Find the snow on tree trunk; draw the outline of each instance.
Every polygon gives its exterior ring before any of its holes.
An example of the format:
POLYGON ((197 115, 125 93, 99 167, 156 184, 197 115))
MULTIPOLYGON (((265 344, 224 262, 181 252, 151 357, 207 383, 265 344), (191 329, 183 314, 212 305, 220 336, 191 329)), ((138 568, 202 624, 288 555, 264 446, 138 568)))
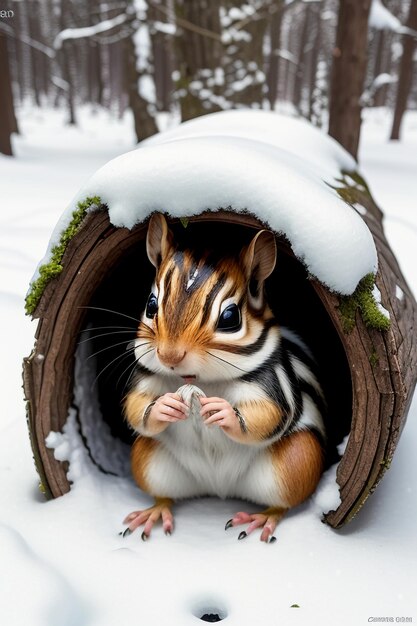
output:
POLYGON ((133 114, 136 137, 138 141, 145 139, 158 132, 156 122, 149 110, 149 101, 145 99, 139 89, 139 73, 137 67, 137 62, 134 40, 130 37, 125 40, 126 62, 126 70, 128 86, 129 104, 133 114))
POLYGON ((272 8, 275 3, 275 0, 267 0, 259 9, 254 2, 249 3, 245 0, 226 0, 221 9, 221 20, 223 28, 222 39, 225 46, 224 64, 226 85, 225 96, 234 108, 241 106, 255 108, 262 108, 263 100, 266 95, 266 77, 264 71, 264 53, 263 49, 265 36, 268 24, 268 15, 265 9, 272 8))
POLYGON ((145 2, 139 1, 135 3, 138 26, 132 37, 126 40, 127 62, 127 73, 130 105, 134 116, 135 124, 135 130, 138 141, 145 139, 158 132, 156 121, 156 96, 153 55, 150 34, 148 7, 145 2))
MULTIPOLYGON (((403 116, 407 108, 407 103, 413 80, 413 57, 416 44, 416 40, 413 36, 404 35, 403 40, 403 52, 401 60, 396 102, 392 129, 391 134, 391 140, 398 140, 400 136, 400 130, 403 116)), ((406 26, 415 31, 417 30, 417 0, 411 0, 409 15, 406 26)))
POLYGON ((340 0, 336 41, 333 53, 333 62, 330 89, 329 134, 333 137, 357 159, 361 124, 361 96, 363 91, 367 62, 368 20, 372 0, 340 0))

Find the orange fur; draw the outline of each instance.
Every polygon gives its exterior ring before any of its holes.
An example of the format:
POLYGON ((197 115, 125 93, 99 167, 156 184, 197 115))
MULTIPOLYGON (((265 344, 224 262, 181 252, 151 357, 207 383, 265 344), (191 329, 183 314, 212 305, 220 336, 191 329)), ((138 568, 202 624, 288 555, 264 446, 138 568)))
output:
POLYGON ((281 423, 283 416, 282 412, 276 404, 268 400, 256 399, 258 400, 244 402, 237 405, 237 407, 244 417, 247 428, 247 432, 243 433, 237 424, 233 432, 227 428, 223 429, 229 437, 239 442, 248 444, 259 442, 266 438, 281 423))
POLYGON ((324 461, 322 447, 314 434, 308 430, 296 432, 283 438, 271 446, 271 452, 272 462, 275 469, 282 496, 289 508, 296 506, 308 498, 315 490, 322 474, 324 461))
MULTIPOLYGON (((246 277, 235 259, 224 259, 208 278, 200 288, 191 293, 184 293, 184 277, 188 276, 194 263, 192 254, 188 251, 182 252, 182 264, 180 268, 176 263, 174 251, 172 248, 166 255, 157 271, 156 283, 159 289, 164 286, 164 306, 159 308, 154 331, 141 322, 137 336, 141 339, 154 340, 163 353, 169 350, 181 352, 192 348, 195 352, 199 348, 217 348, 216 344, 212 341, 213 329, 210 325, 203 324, 204 308, 208 295, 217 284, 222 274, 227 277, 226 284, 230 286, 225 298, 233 295, 239 300, 246 290, 246 277)), ((204 256, 198 264, 198 270, 203 271, 206 260, 204 256)), ((247 336, 237 343, 243 345, 249 340, 247 336)), ((226 349, 235 342, 226 342, 226 349)))
POLYGON ((156 449, 160 444, 155 439, 139 436, 135 441, 132 447, 131 454, 131 466, 134 479, 140 488, 144 491, 156 497, 158 495, 153 493, 150 485, 147 480, 147 472, 150 461, 156 449))
MULTIPOLYGON (((136 431, 140 431, 143 423, 143 413, 148 405, 155 400, 155 397, 148 394, 133 390, 129 393, 127 395, 124 402, 124 413, 126 418, 129 423, 136 431)), ((156 434, 164 429, 159 429, 151 434, 156 434)), ((150 423, 148 424, 147 432, 149 430, 150 423)))

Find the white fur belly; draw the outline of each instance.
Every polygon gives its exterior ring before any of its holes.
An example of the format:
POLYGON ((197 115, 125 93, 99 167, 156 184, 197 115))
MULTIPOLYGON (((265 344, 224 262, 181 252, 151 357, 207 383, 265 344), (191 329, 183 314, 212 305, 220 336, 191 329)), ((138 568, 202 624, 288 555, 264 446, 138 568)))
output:
MULTIPOLYGON (((201 405, 197 394, 192 401, 190 397, 183 398, 190 407, 190 414, 186 420, 172 424, 156 438, 161 444, 151 460, 147 476, 154 494, 174 498, 184 498, 211 495, 223 498, 236 497, 249 500, 267 506, 282 506, 278 479, 272 465, 268 447, 241 444, 232 440, 217 426, 206 426, 200 414, 201 405)), ((239 385, 232 394, 230 388, 218 389, 207 389, 208 385, 204 387, 205 395, 221 395, 233 404, 237 401, 233 395, 244 393, 246 389, 239 385)))
POLYGON ((210 495, 216 495, 223 498, 237 496, 245 479, 254 457, 259 453, 256 449, 234 442, 225 435, 218 426, 207 427, 200 416, 190 416, 186 421, 172 425, 157 438, 187 473, 193 477, 197 490, 194 494, 184 494, 184 497, 210 495))

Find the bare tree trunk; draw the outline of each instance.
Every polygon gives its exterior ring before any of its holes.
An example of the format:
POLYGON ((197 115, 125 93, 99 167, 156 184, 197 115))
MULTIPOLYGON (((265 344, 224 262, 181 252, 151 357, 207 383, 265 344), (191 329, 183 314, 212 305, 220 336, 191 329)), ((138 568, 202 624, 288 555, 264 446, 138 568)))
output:
POLYGON ((283 100, 287 102, 293 102, 293 94, 296 70, 297 69, 296 58, 296 47, 295 43, 297 39, 297 34, 298 32, 296 20, 293 19, 289 20, 287 18, 286 27, 286 40, 285 44, 286 49, 284 58, 282 58, 284 70, 282 73, 283 83, 283 100))
POLYGON ((270 20, 270 43, 271 47, 267 77, 268 99, 270 104, 270 108, 273 110, 278 96, 279 72, 280 63, 279 62, 279 55, 281 43, 282 10, 282 0, 276 0, 276 5, 278 6, 278 10, 273 14, 270 20))
POLYGON ((160 7, 157 5, 149 4, 148 11, 150 26, 150 33, 154 65, 154 76, 156 92, 156 106, 159 111, 169 111, 172 101, 173 84, 172 77, 173 65, 171 40, 171 36, 155 27, 155 23, 160 23, 175 28, 175 26, 169 22, 167 15, 163 10, 167 8, 165 4, 160 7))
MULTIPOLYGON (((410 36, 403 35, 403 52, 401 60, 395 109, 392 130, 390 140, 398 140, 400 136, 400 130, 403 116, 407 108, 407 102, 411 88, 413 79, 413 57, 416 43, 416 39, 410 36)), ((411 0, 409 15, 406 25, 411 29, 417 30, 417 0, 411 0)))
POLYGON ((6 36, 0 30, 0 123, 0 152, 12 157, 11 135, 17 127, 14 113, 13 98, 10 73, 8 52, 6 36))
MULTIPOLYGON (((63 80, 67 83, 66 96, 69 116, 68 120, 68 124, 72 125, 76 125, 75 104, 75 91, 73 65, 73 43, 71 40, 64 41, 58 57, 63 80)), ((74 23, 70 12, 72 7, 69 4, 64 2, 61 6, 61 11, 59 23, 61 31, 69 27, 73 27, 74 23)))
POLYGON ((71 41, 66 41, 63 45, 60 51, 61 63, 60 62, 63 79, 67 84, 66 94, 69 118, 68 116, 68 124, 72 125, 76 125, 75 104, 75 94, 73 78, 73 73, 71 67, 70 53, 71 41))
POLYGON ((361 125, 361 105, 360 101, 363 90, 367 63, 368 22, 371 0, 340 0, 336 39, 336 43, 333 53, 333 61, 330 90, 329 125, 329 134, 342 144, 357 160, 361 125))
POLYGON ((221 67, 222 51, 220 16, 220 0, 175 0, 175 9, 178 35, 175 40, 175 49, 178 67, 179 77, 176 82, 177 96, 179 100, 181 111, 181 119, 185 121, 208 113, 221 110, 218 97, 219 92, 223 92, 224 78, 223 68, 221 67), (187 27, 186 24, 191 24, 194 28, 187 27))
POLYGON ((136 56, 135 45, 132 37, 125 38, 126 68, 126 77, 128 86, 129 104, 133 114, 134 119, 135 131, 138 142, 159 132, 155 120, 149 109, 149 102, 140 94, 138 86, 139 76, 136 64, 136 56))
MULTIPOLYGON (((21 79, 21 95, 22 99, 28 96, 33 97, 33 89, 32 52, 30 47, 27 43, 21 42, 20 47, 21 54, 20 57, 21 79)), ((18 19, 18 23, 17 30, 25 39, 30 37, 28 7, 26 2, 16 2, 16 16, 18 19)))
POLYGON ((224 0, 223 5, 230 23, 223 31, 223 39, 226 43, 224 60, 226 87, 225 93, 227 100, 231 102, 234 107, 242 106, 247 107, 262 108, 264 99, 267 95, 266 77, 264 71, 264 52, 263 47, 268 24, 268 16, 266 9, 271 9, 276 2, 272 0, 265 0, 262 7, 258 9, 257 13, 251 17, 243 27, 238 25, 242 22, 240 15, 245 14, 244 7, 248 5, 246 0, 224 0))
POLYGON ((300 111, 302 102, 302 91, 305 74, 306 46, 308 41, 309 33, 311 29, 310 27, 311 7, 307 4, 303 9, 303 16, 298 48, 296 72, 294 85, 293 98, 293 102, 297 110, 300 111))
MULTIPOLYGON (((37 106, 41 106, 42 103, 41 98, 42 93, 46 93, 45 84, 46 84, 45 75, 45 55, 39 51, 31 47, 30 46, 32 79, 32 86, 35 102, 37 106)), ((38 0, 32 0, 26 4, 28 4, 28 24, 30 37, 35 41, 43 43, 43 39, 41 31, 40 16, 41 7, 38 0)))
POLYGON ((320 59, 321 41, 322 30, 321 27, 321 7, 320 7, 314 11, 314 17, 313 40, 310 63, 309 84, 308 120, 313 120, 315 99, 317 95, 316 91, 319 57, 320 59))
MULTIPOLYGON (((385 54, 387 38, 385 30, 379 30, 376 35, 377 40, 376 44, 375 61, 373 75, 374 80, 381 74, 385 72, 385 54)), ((386 84, 377 90, 373 99, 373 106, 378 107, 383 105, 386 94, 386 84)))

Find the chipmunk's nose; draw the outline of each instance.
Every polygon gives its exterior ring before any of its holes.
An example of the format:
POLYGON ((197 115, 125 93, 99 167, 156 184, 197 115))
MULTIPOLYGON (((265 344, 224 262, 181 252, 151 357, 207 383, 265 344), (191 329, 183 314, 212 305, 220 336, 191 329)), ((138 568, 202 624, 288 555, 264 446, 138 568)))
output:
POLYGON ((158 347, 157 350, 158 357, 161 362, 172 369, 176 366, 180 364, 184 358, 186 354, 186 350, 179 348, 172 348, 158 347))

